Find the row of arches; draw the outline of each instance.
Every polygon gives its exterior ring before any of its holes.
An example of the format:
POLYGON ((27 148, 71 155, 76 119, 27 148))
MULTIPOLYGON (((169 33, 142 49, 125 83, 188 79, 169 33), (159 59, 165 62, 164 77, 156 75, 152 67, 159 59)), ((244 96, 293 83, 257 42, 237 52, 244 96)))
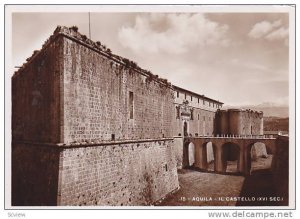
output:
POLYGON ((200 145, 196 145, 192 142, 185 143, 184 154, 184 167, 195 167, 202 170, 210 172, 218 172, 230 174, 250 174, 256 170, 267 169, 271 168, 272 155, 272 151, 268 150, 264 142, 258 142, 252 143, 243 149, 237 144, 232 142, 227 142, 220 145, 217 145, 210 141, 211 142, 206 142, 200 145))

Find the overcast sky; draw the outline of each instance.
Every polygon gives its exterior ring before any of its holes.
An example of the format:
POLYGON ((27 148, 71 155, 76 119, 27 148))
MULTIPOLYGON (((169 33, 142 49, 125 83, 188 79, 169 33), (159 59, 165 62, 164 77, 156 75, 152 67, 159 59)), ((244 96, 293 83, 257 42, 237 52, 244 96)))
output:
MULTIPOLYGON (((138 63, 140 67, 150 70, 151 72, 169 80, 173 84, 223 102, 230 105, 260 104, 266 102, 271 102, 282 105, 288 105, 288 56, 289 51, 288 41, 289 33, 288 13, 282 13, 91 13, 91 26, 92 40, 101 42, 111 49, 113 53, 126 57, 138 63)), ((88 36, 88 13, 14 13, 12 17, 12 36, 13 62, 14 66, 20 66, 32 54, 33 50, 40 49, 42 44, 53 32, 57 25, 78 26, 80 32, 88 36)))

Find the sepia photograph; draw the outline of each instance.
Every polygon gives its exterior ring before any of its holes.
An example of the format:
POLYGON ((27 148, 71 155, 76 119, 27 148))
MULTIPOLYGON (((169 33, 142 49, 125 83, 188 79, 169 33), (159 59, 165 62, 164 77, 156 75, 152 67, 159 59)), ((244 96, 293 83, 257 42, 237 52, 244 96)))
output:
POLYGON ((174 208, 181 209, 254 208, 295 209, 295 5, 114 5, 30 5, 5 5, 5 36, 6 54, 5 84, 6 88, 5 100, 5 208, 62 208, 131 209, 140 208, 165 209, 174 208))

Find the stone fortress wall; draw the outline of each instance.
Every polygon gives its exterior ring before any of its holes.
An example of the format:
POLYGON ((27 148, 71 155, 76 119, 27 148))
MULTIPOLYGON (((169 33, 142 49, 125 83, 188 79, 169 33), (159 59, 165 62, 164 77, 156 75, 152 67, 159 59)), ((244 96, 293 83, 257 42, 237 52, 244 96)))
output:
POLYGON ((259 112, 251 110, 235 109, 230 109, 226 110, 219 110, 216 115, 217 118, 216 129, 217 134, 222 135, 263 135, 263 112, 259 112))
POLYGON ((35 53, 28 61, 12 78, 13 131, 12 154, 12 205, 148 205, 161 199, 171 192, 177 190, 179 186, 172 138, 173 134, 170 128, 173 117, 169 112, 173 110, 173 90, 168 82, 136 67, 134 63, 116 56, 86 38, 75 30, 59 26, 54 33, 46 43, 41 51, 35 53))
POLYGON ((256 112, 229 110, 225 112, 221 110, 223 103, 170 84, 166 79, 162 79, 148 71, 140 68, 136 63, 111 53, 111 51, 99 42, 94 42, 78 32, 76 28, 58 27, 45 43, 40 51, 36 51, 14 75, 12 82, 12 205, 147 205, 155 203, 179 188, 177 169, 182 164, 183 150, 182 136, 208 136, 220 134, 262 134, 262 120, 256 112))

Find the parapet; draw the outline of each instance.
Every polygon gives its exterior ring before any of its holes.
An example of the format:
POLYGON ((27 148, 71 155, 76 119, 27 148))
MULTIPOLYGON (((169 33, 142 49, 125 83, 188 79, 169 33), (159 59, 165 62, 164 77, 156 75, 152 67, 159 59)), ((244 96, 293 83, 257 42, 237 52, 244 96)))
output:
POLYGON ((166 79, 161 78, 157 75, 154 74, 148 70, 143 69, 139 67, 137 63, 128 59, 112 53, 112 51, 99 41, 94 42, 85 35, 78 32, 78 28, 75 26, 69 27, 61 26, 57 26, 53 33, 44 43, 41 50, 35 50, 32 55, 32 56, 26 59, 27 62, 22 65, 14 74, 13 77, 16 77, 23 69, 27 67, 38 54, 50 44, 59 36, 61 35, 66 37, 93 50, 98 53, 122 65, 126 68, 134 71, 147 77, 147 81, 155 81, 173 90, 172 84, 166 79))
POLYGON ((223 110, 219 110, 217 111, 228 112, 245 112, 259 114, 263 114, 263 111, 257 111, 250 109, 235 108, 230 108, 226 110, 222 109, 223 110))

